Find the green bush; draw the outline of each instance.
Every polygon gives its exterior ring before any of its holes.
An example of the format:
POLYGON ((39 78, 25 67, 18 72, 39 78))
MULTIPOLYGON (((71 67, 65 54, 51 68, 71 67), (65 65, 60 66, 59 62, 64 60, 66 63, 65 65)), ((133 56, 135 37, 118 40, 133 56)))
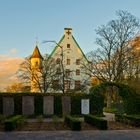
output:
POLYGON ((104 112, 111 113, 116 113, 117 111, 117 109, 115 108, 110 108, 104 107, 103 110, 104 112))
POLYGON ((139 114, 140 110, 140 95, 136 93, 136 90, 131 87, 130 87, 127 85, 121 83, 107 82, 103 82, 105 83, 101 83, 101 84, 91 88, 90 90, 90 94, 93 95, 93 98, 96 103, 92 105, 91 106, 91 110, 92 108, 91 113, 93 114, 98 113, 102 113, 102 110, 104 106, 104 98, 103 94, 106 89, 106 88, 111 87, 117 87, 119 92, 119 96, 121 96, 123 103, 123 109, 125 109, 121 111, 123 111, 127 114, 131 115, 132 114, 139 114), (92 109, 93 108, 95 109, 92 109))
POLYGON ((71 128, 71 130, 76 131, 80 131, 81 129, 81 121, 78 120, 70 116, 65 116, 65 122, 67 126, 71 128))
POLYGON ((107 128, 107 121, 101 118, 93 116, 94 115, 84 115, 84 120, 85 122, 97 127, 98 129, 103 130, 107 130, 108 126, 107 128))
POLYGON ((25 117, 21 115, 18 115, 14 116, 10 118, 5 121, 5 131, 11 131, 18 127, 19 126, 23 125, 25 121, 25 117))
POLYGON ((115 114, 115 120, 119 122, 127 124, 138 127, 140 126, 140 116, 124 115, 118 114, 115 114))

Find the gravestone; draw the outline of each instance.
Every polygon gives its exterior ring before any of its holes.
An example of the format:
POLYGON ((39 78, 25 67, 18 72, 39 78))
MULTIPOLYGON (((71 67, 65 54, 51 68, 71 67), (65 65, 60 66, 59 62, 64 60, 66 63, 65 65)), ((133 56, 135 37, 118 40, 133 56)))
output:
POLYGON ((53 115, 54 113, 54 97, 52 96, 44 96, 43 99, 43 113, 47 115, 53 115))
POLYGON ((23 115, 30 115, 34 114, 34 97, 32 96, 22 96, 22 111, 23 115))
POLYGON ((68 96, 62 96, 62 109, 63 115, 67 115, 71 113, 71 98, 68 96))
POLYGON ((81 110, 82 114, 89 114, 89 99, 82 99, 81 102, 81 110))
POLYGON ((14 98, 12 97, 3 97, 3 114, 6 115, 13 115, 14 113, 14 98))

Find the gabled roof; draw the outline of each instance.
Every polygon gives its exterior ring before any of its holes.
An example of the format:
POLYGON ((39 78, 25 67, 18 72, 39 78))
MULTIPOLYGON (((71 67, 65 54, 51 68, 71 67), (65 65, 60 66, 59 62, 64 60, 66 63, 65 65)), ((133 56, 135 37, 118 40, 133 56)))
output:
POLYGON ((36 46, 31 57, 30 56, 30 60, 32 58, 39 58, 43 59, 43 58, 39 50, 37 44, 36 46))
POLYGON ((85 55, 79 45, 74 37, 72 35, 72 37, 74 41, 77 45, 81 52, 84 58, 88 61, 85 55))
MULTIPOLYGON (((56 50, 59 46, 58 45, 56 46, 55 47, 49 56, 49 58, 52 57, 52 56, 56 50)), ((58 43, 59 44, 62 42, 65 36, 64 34, 58 43)))
MULTIPOLYGON (((85 55, 79 45, 74 37, 72 36, 73 39, 76 44, 80 50, 84 58, 88 61, 85 55)), ((49 58, 52 57, 52 56, 56 50, 59 46, 57 44, 56 46, 50 55, 49 58)), ((57 43, 59 44, 64 40, 65 36, 64 34, 63 36, 59 42, 57 43)))

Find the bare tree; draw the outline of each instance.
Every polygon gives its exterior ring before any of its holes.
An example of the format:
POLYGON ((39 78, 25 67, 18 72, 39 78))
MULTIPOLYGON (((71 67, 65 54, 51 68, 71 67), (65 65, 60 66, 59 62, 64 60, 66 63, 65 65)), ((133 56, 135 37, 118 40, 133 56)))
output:
MULTIPOLYGON (((140 26, 139 21, 137 18, 126 11, 118 11, 117 13, 116 11, 117 19, 113 20, 112 20, 106 24, 108 25, 103 25, 99 27, 96 29, 97 37, 96 42, 98 46, 99 46, 97 50, 88 53, 87 57, 91 63, 87 65, 83 65, 83 69, 84 67, 89 73, 90 74, 95 77, 101 81, 116 82, 122 82, 126 76, 127 74, 128 66, 130 69, 130 63, 128 63, 136 58, 134 58, 135 56, 134 55, 130 55, 133 49, 134 48, 130 46, 130 40, 131 40, 137 35, 140 26)), ((110 107, 112 90, 111 88, 108 89, 108 101, 107 106, 110 107)))
POLYGON ((42 60, 42 66, 39 68, 35 69, 31 67, 31 62, 29 57, 25 59, 25 61, 21 64, 20 68, 17 73, 18 77, 23 81, 21 82, 28 84, 26 85, 31 85, 31 82, 34 78, 34 85, 36 89, 37 87, 40 91, 41 92, 45 92, 43 93, 47 92, 47 91, 52 85, 52 80, 55 75, 56 72, 54 68, 55 66, 54 60, 50 58, 48 58, 48 55, 45 55, 44 58, 44 60, 42 60))
POLYGON ((139 21, 137 18, 126 11, 118 11, 116 14, 118 18, 114 20, 111 20, 107 25, 103 25, 97 28, 96 32, 98 36, 96 40, 96 42, 99 47, 96 51, 90 52, 87 56, 91 62, 89 65, 91 66, 86 66, 86 67, 92 75, 103 81, 117 81, 115 82, 121 81, 124 77, 124 71, 127 69, 129 60, 134 58, 132 58, 128 57, 129 52, 132 52, 133 47, 130 47, 129 43, 137 34, 139 30, 140 24, 139 26, 139 21))
POLYGON ((15 83, 11 85, 6 88, 6 92, 14 92, 12 93, 17 92, 29 92, 30 91, 30 87, 28 86, 26 86, 22 83, 15 83))
MULTIPOLYGON (((57 59, 55 61, 55 68, 54 66, 55 72, 55 76, 51 79, 53 80, 52 87, 54 90, 58 91, 58 90, 62 91, 63 94, 69 91, 70 91, 70 86, 73 80, 73 71, 69 70, 65 68, 65 51, 67 51, 63 49, 63 46, 62 46, 55 41, 45 41, 42 43, 55 43, 57 48, 58 47, 60 48, 60 52, 59 50, 55 55, 57 56, 57 59)), ((53 60, 55 59, 53 58, 52 58, 53 60)))

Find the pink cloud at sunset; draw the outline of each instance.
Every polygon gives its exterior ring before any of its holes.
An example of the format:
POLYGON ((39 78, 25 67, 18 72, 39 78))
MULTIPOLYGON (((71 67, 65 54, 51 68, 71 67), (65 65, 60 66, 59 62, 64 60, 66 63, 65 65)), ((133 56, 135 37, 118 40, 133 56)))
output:
POLYGON ((16 79, 15 73, 16 73, 18 69, 20 64, 22 63, 24 59, 22 58, 11 58, 5 55, 0 55, 0 89, 1 91, 5 89, 5 88, 13 83, 17 82, 17 77, 16 79))

